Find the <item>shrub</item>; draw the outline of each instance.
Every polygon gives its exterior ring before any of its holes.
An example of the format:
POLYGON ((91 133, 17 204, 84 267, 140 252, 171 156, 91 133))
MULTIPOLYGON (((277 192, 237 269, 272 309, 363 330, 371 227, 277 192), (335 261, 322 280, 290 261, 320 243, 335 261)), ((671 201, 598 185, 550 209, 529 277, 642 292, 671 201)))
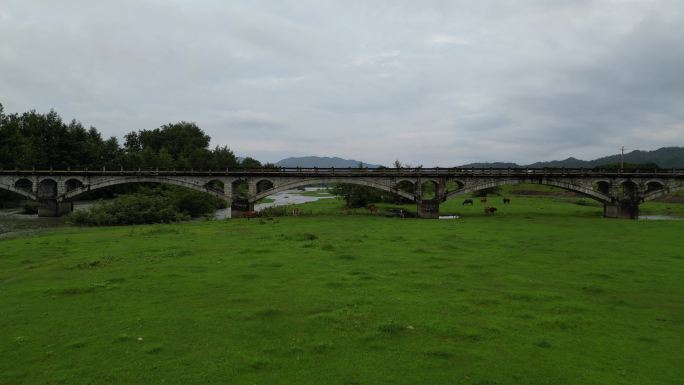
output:
POLYGON ((111 201, 101 202, 86 211, 74 212, 71 216, 71 220, 78 224, 95 226, 141 224, 150 223, 167 223, 179 221, 208 214, 220 208, 225 208, 225 202, 218 198, 200 192, 174 187, 158 187, 156 188, 145 188, 136 193, 119 196, 111 201))

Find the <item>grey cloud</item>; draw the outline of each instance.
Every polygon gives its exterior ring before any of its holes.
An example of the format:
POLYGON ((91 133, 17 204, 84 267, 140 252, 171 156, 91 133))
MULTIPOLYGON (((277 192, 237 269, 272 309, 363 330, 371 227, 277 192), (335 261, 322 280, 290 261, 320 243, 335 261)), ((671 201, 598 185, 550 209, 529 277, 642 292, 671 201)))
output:
POLYGON ((446 166, 475 161, 532 161, 575 156, 591 158, 615 152, 620 145, 650 149, 667 145, 682 145, 684 137, 684 49, 680 26, 684 24, 684 10, 677 1, 619 2, 606 0, 560 1, 352 1, 343 3, 312 0, 288 3, 264 0, 246 2, 132 1, 33 1, 5 0, 0 9, 0 100, 8 111, 57 109, 66 119, 76 118, 96 126, 107 135, 121 136, 131 129, 153 128, 174 120, 194 120, 212 136, 214 145, 227 145, 239 153, 272 162, 288 156, 315 154, 358 158, 368 162, 390 164, 396 157, 413 164, 446 166))

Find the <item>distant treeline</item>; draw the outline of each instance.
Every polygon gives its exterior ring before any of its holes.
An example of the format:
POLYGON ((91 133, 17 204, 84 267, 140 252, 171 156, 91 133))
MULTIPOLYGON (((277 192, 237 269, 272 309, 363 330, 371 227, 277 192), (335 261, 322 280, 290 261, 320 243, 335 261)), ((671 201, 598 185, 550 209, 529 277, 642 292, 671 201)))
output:
POLYGON ((56 169, 77 168, 100 169, 104 167, 112 169, 148 169, 152 168, 169 169, 210 169, 270 167, 270 164, 263 165, 255 159, 248 157, 239 161, 233 152, 226 146, 209 149, 210 139, 195 123, 185 122, 170 123, 151 130, 132 131, 125 135, 122 147, 116 137, 104 139, 99 131, 94 127, 85 128, 80 122, 73 120, 67 123, 53 110, 43 115, 33 110, 25 113, 5 114, 0 103, 0 168, 5 169, 46 169, 51 167, 56 169))

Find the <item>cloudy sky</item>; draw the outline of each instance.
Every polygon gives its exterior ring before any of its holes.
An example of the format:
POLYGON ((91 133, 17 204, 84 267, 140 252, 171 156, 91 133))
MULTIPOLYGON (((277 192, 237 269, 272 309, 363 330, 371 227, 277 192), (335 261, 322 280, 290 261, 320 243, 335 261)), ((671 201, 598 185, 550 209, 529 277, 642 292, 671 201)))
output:
POLYGON ((684 2, 677 0, 564 0, 488 1, 424 0, 268 1, 124 0, 108 1, 0 0, 0 101, 8 112, 54 109, 68 120, 75 118, 111 137, 180 120, 194 121, 211 136, 213 144, 230 146, 238 155, 250 155, 264 161, 276 161, 287 156, 326 155, 389 164, 396 158, 412 164, 449 166, 477 161, 515 161, 521 163, 573 156, 586 159, 616 153, 623 144, 629 149, 655 149, 662 146, 684 145, 684 2))

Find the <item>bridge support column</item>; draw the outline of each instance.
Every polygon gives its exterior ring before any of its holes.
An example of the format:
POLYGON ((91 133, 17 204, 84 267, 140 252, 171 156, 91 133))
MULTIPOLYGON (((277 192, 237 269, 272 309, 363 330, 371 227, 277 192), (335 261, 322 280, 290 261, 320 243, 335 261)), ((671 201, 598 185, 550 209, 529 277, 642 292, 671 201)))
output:
POLYGON ((440 202, 437 198, 432 200, 419 200, 417 204, 417 218, 434 219, 439 219, 439 204, 440 202))
POLYGON ((73 202, 61 202, 54 200, 43 200, 39 201, 38 214, 39 217, 58 217, 67 214, 71 213, 73 210, 73 202))
POLYGON ((624 201, 608 204, 604 204, 604 217, 611 218, 637 219, 639 215, 639 203, 634 201, 624 201))

